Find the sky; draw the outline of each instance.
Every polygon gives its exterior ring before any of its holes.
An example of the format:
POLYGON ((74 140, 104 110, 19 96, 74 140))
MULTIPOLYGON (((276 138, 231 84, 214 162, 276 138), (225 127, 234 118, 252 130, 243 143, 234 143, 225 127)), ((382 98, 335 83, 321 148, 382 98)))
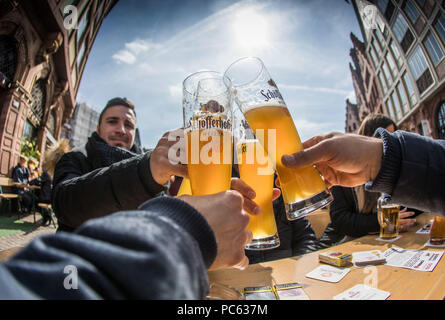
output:
POLYGON ((351 31, 361 40, 360 29, 352 5, 342 0, 120 0, 104 21, 94 44, 85 69, 76 102, 85 102, 100 113, 108 100, 115 97, 126 97, 135 104, 142 144, 145 148, 154 148, 164 132, 183 126, 182 99, 182 82, 188 75, 201 70, 225 71, 230 64, 241 57, 254 56, 261 58, 278 86, 303 141, 317 134, 333 131, 345 131, 346 98, 355 103, 355 98, 349 66, 351 59, 349 55, 352 44, 350 37, 351 31))

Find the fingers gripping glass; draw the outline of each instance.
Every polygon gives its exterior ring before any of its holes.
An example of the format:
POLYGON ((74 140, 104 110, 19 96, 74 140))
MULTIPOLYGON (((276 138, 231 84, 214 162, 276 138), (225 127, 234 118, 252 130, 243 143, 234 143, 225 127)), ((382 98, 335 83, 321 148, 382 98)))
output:
POLYGON ((254 131, 256 136, 271 159, 277 171, 284 199, 288 219, 293 220, 301 218, 329 204, 333 199, 322 178, 316 169, 312 166, 299 169, 291 169, 284 166, 281 161, 282 156, 300 152, 303 148, 299 135, 282 96, 276 84, 269 74, 262 61, 258 58, 250 57, 240 59, 232 64, 225 72, 226 85, 231 88, 235 100, 250 126, 254 131))

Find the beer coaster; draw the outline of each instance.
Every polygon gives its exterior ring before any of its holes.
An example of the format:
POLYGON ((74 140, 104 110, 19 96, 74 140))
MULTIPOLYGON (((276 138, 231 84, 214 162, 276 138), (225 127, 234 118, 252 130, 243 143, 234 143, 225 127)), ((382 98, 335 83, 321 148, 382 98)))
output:
POLYGON ((429 239, 428 241, 425 245, 425 247, 438 248, 445 248, 445 242, 444 244, 436 245, 431 243, 429 239))
POLYGON ((385 242, 393 242, 401 238, 403 236, 399 235, 398 236, 392 239, 384 239, 380 238, 380 237, 375 239, 375 240, 385 242))

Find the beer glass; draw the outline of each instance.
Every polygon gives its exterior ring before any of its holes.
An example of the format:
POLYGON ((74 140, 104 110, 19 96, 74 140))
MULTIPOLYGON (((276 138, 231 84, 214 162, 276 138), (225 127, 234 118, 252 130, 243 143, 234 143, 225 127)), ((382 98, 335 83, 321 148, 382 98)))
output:
POLYGON ((233 120, 231 95, 223 80, 223 76, 219 72, 205 71, 192 74, 183 81, 183 111, 186 149, 187 153, 187 164, 192 193, 195 196, 214 194, 224 191, 230 190, 232 166, 232 126, 233 120))
POLYGON ((253 237, 252 241, 246 245, 246 249, 251 250, 264 250, 276 248, 280 245, 275 218, 272 199, 274 182, 274 171, 272 163, 259 142, 254 135, 251 129, 244 118, 241 112, 234 112, 234 143, 236 151, 236 162, 238 166, 240 178, 255 191, 256 195, 254 200, 260 207, 262 211, 260 215, 250 215, 250 220, 248 228, 252 233, 253 237))
POLYGON ((181 183, 180 187, 178 191, 177 196, 178 197, 182 195, 192 195, 192 193, 190 184, 190 180, 187 178, 183 178, 183 179, 181 183))
POLYGON ((258 139, 272 160, 279 178, 284 200, 288 220, 295 220, 303 217, 316 210, 328 205, 333 199, 322 178, 316 169, 312 166, 299 169, 286 168, 282 163, 281 159, 283 155, 289 155, 303 150, 299 135, 282 96, 276 84, 272 79, 262 61, 254 56, 235 61, 225 72, 225 79, 229 79, 226 84, 231 87, 235 100, 258 139))
POLYGON ((440 245, 445 243, 445 217, 435 216, 431 227, 430 234, 430 243, 434 245, 440 245))
POLYGON ((399 234, 399 219, 400 205, 388 204, 388 200, 390 199, 387 195, 383 195, 377 200, 378 210, 378 219, 380 226, 380 239, 392 239, 396 238, 399 234))

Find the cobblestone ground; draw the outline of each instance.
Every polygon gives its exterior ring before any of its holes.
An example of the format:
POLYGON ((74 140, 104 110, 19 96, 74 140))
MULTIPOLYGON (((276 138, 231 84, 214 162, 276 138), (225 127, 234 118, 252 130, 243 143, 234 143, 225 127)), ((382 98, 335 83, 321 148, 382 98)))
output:
POLYGON ((43 235, 52 234, 56 232, 53 224, 45 227, 41 225, 41 215, 36 212, 36 220, 35 225, 34 222, 34 218, 32 214, 20 219, 26 222, 33 223, 35 226, 30 230, 25 232, 21 232, 16 234, 2 237, 0 237, 0 252, 6 250, 13 248, 20 247, 24 247, 35 238, 43 235))

